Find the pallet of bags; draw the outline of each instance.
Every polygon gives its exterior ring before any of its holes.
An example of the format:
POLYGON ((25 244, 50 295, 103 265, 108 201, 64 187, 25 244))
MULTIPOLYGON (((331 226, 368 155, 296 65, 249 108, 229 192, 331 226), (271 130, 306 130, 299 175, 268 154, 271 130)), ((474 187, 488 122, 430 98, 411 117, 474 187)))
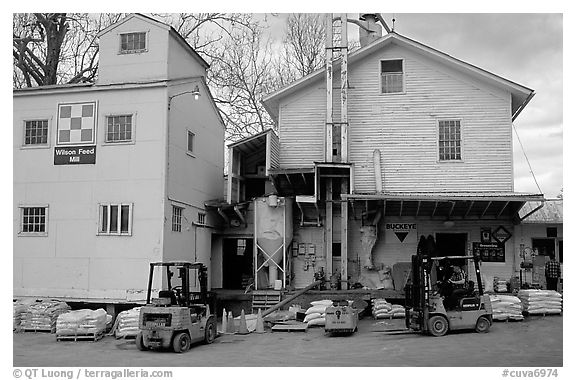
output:
POLYGON ((390 303, 383 298, 372 300, 372 314, 374 319, 391 318, 401 318, 405 317, 405 310, 403 306, 390 303))
POLYGON ((321 326, 325 326, 325 314, 326 308, 333 305, 333 300, 320 300, 310 302, 311 306, 306 310, 304 320, 308 327, 321 326))
POLYGON ((13 300, 13 331, 20 331, 21 329, 22 319, 24 314, 32 303, 34 303, 37 301, 28 299, 29 300, 13 300))
POLYGON ((522 305, 521 301, 518 297, 507 295, 490 295, 490 298, 493 311, 493 320, 500 321, 506 321, 511 320, 520 321, 524 319, 522 312, 522 305))
POLYGON ((500 293, 506 293, 508 290, 507 281, 505 280, 503 280, 497 277, 494 278, 493 288, 495 292, 500 293))
POLYGON ((529 315, 562 314, 562 294, 552 290, 522 289, 518 293, 518 297, 521 300, 523 308, 523 312, 529 315))
POLYGON ((22 314, 21 321, 21 328, 23 331, 44 332, 49 332, 54 333, 56 328, 56 322, 59 315, 67 312, 70 310, 70 306, 64 302, 55 300, 42 300, 34 303, 28 306, 27 310, 22 314))
POLYGON ((139 323, 140 307, 135 307, 135 308, 121 312, 117 315, 115 323, 110 334, 114 334, 117 339, 123 338, 127 338, 136 337, 136 336, 140 330, 139 323))
POLYGON ((101 338, 106 328, 107 319, 108 315, 104 309, 91 310, 89 309, 84 309, 80 310, 76 310, 61 314, 58 316, 56 324, 56 334, 57 340, 69 340, 68 337, 80 338, 84 338, 93 340, 97 340, 101 338))

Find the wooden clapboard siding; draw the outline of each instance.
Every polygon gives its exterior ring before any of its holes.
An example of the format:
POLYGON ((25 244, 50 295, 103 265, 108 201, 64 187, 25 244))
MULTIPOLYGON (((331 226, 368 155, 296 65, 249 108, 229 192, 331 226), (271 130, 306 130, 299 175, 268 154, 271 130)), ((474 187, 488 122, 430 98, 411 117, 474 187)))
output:
MULTIPOLYGON (((355 166, 355 192, 375 192, 373 156, 374 148, 381 151, 381 164, 385 191, 513 191, 510 94, 502 90, 474 80, 410 50, 394 45, 390 45, 349 67, 349 130, 350 160, 355 166), (461 120, 462 146, 462 162, 438 162, 438 123, 439 119, 457 119, 461 120), (405 94, 380 94, 379 60, 404 58, 405 94)), ((279 124, 281 153, 280 162, 281 167, 305 167, 322 160, 325 114, 325 86, 322 80, 317 80, 298 93, 288 97, 281 103, 279 124)), ((334 113, 336 121, 340 110, 335 106, 334 113)), ((340 85, 336 75, 334 83, 335 89, 340 85)), ((337 106, 339 93, 335 91, 334 98, 337 106)))
POLYGON ((315 161, 324 161, 324 130, 326 109, 325 94, 325 88, 318 87, 319 81, 313 86, 306 88, 304 93, 287 98, 280 108, 279 134, 280 142, 280 165, 284 168, 293 168, 312 167, 315 161))

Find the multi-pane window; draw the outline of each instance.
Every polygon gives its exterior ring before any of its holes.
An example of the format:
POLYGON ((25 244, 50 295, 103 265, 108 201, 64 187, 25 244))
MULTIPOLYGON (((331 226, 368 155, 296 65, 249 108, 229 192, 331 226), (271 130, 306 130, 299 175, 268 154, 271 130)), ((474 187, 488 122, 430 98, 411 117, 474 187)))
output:
POLYGON ((195 135, 193 132, 189 131, 188 130, 187 139, 187 151, 190 153, 194 153, 194 145, 195 135))
POLYGON ((20 233, 45 234, 47 231, 46 227, 47 225, 47 207, 21 207, 21 224, 20 233))
POLYGON ((33 145, 46 145, 48 142, 48 120, 30 120, 25 122, 25 128, 24 145, 28 146, 33 145))
POLYGON ((120 34, 120 51, 124 53, 140 52, 146 50, 146 32, 138 32, 132 33, 120 34))
POLYGON ((107 121, 106 142, 126 142, 132 140, 132 132, 133 128, 132 119, 132 115, 118 115, 114 116, 108 116, 107 121))
POLYGON ((456 160, 461 160, 461 126, 459 120, 443 120, 439 122, 439 161, 456 160))
POLYGON ((182 218, 183 208, 181 207, 176 206, 172 206, 172 231, 177 232, 181 232, 182 228, 182 218))
POLYGON ((399 59, 397 60, 385 60, 381 61, 381 93, 400 93, 404 91, 403 61, 399 59))
POLYGON ((121 235, 131 235, 132 229, 132 204, 101 204, 99 208, 100 211, 99 234, 121 235))
POLYGON ((202 212, 198 212, 198 216, 197 223, 201 225, 205 225, 206 223, 206 214, 202 212))

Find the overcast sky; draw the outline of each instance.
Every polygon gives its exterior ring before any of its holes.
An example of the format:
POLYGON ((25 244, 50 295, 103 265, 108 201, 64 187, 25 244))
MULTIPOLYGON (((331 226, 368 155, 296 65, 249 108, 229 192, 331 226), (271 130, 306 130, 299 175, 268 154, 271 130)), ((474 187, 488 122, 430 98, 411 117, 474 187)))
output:
MULTIPOLYGON (((395 17, 395 31, 405 36, 510 80, 535 90, 536 94, 514 123, 536 179, 532 175, 515 133, 514 138, 514 159, 515 191, 539 193, 537 182, 542 192, 549 198, 556 197, 563 186, 563 41, 563 14, 521 14, 473 13, 451 14, 382 13, 390 28, 395 17)), ((283 32, 286 13, 273 16, 267 15, 266 19, 270 26, 271 36, 280 36, 283 32)), ((351 39, 357 39, 357 28, 351 25, 349 33, 351 39)), ((349 18, 359 15, 351 12, 349 18)))

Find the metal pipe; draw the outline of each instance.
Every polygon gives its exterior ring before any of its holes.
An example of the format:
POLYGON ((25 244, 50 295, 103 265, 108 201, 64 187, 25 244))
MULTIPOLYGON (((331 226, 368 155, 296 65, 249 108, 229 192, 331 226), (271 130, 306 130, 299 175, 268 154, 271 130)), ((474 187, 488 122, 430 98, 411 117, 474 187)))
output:
POLYGON ((382 174, 381 167, 381 156, 380 151, 379 149, 375 149, 373 153, 374 169, 375 173, 376 191, 380 193, 383 192, 382 174))

